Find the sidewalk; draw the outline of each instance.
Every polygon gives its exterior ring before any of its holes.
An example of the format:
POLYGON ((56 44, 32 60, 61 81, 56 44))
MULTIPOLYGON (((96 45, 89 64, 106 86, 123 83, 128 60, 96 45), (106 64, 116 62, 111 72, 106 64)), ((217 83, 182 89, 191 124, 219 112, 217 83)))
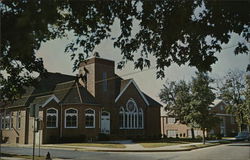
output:
MULTIPOLYGON (((203 143, 194 143, 182 144, 165 146, 159 147, 145 148, 141 145, 137 143, 135 143, 130 140, 125 140, 123 141, 110 141, 110 143, 119 143, 124 145, 126 147, 124 148, 113 148, 97 147, 79 146, 60 144, 49 144, 41 145, 41 148, 44 149, 55 149, 68 150, 83 151, 87 151, 106 152, 171 152, 184 151, 188 151, 193 150, 189 148, 185 148, 185 146, 197 145, 201 145, 203 143)), ((22 144, 15 145, 7 144, 3 144, 3 146, 22 147, 32 148, 32 145, 20 145, 22 144)))

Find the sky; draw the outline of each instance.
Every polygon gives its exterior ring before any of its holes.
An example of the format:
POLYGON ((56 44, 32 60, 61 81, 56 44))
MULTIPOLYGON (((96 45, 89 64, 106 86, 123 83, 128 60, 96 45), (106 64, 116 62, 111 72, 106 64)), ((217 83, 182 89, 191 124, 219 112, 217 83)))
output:
MULTIPOLYGON (((166 80, 172 81, 181 80, 185 80, 190 81, 192 77, 195 74, 196 68, 187 66, 188 65, 179 67, 178 65, 174 64, 165 70, 165 79, 156 79, 156 69, 152 67, 155 66, 155 58, 151 56, 150 58, 152 69, 148 69, 146 68, 142 71, 138 70, 134 70, 134 66, 132 62, 127 63, 125 67, 121 70, 115 69, 116 74, 117 74, 124 79, 133 78, 142 91, 143 91, 154 99, 160 102, 160 100, 158 96, 166 80)), ((73 61, 70 60, 70 54, 65 53, 64 50, 67 44, 71 41, 73 37, 69 34, 68 38, 52 40, 42 44, 41 48, 37 52, 37 57, 43 58, 45 68, 50 72, 59 72, 63 74, 74 75, 78 72, 72 72, 73 65, 73 61)), ((245 54, 243 55, 237 55, 237 56, 233 53, 234 47, 230 47, 237 44, 238 37, 233 34, 231 41, 227 45, 223 45, 222 48, 226 48, 221 51, 221 53, 216 53, 218 60, 216 63, 212 65, 212 72, 208 74, 213 78, 221 78, 230 70, 238 69, 245 71, 247 66, 249 62, 249 56, 245 54)), ((113 47, 113 42, 110 40, 104 40, 101 44, 97 46, 93 52, 94 53, 95 51, 99 52, 101 58, 109 59, 115 61, 116 65, 122 58, 121 54, 119 49, 113 47)), ((112 29, 112 35, 116 35, 120 33, 118 27, 114 25, 112 29)), ((250 48, 250 43, 248 43, 248 47, 250 48)))

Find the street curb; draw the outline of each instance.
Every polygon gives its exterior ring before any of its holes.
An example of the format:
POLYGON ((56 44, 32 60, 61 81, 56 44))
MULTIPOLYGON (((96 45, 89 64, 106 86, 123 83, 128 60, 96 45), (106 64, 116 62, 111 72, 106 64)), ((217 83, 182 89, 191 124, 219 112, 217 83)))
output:
MULTIPOLYGON (((224 144, 214 144, 216 145, 205 146, 189 148, 177 149, 155 149, 149 150, 151 149, 139 150, 125 150, 127 149, 121 150, 104 149, 98 149, 82 148, 75 148, 71 147, 73 148, 63 147, 55 147, 53 148, 45 146, 40 148, 47 149, 53 149, 57 150, 55 149, 68 150, 78 151, 97 152, 142 152, 140 153, 145 152, 177 152, 190 151, 204 148, 213 147, 221 145, 226 145, 224 144)), ((30 147, 24 147, 23 145, 23 148, 32 148, 30 147)))
POLYGON ((191 151, 191 149, 177 149, 175 150, 94 150, 94 152, 176 152, 187 151, 191 151))

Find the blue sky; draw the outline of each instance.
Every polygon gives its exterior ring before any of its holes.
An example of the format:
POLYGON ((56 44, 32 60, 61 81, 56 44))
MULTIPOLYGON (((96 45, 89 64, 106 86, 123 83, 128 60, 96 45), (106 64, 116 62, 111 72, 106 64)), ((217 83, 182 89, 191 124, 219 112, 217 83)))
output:
MULTIPOLYGON (((165 75, 166 75, 164 79, 156 79, 156 69, 151 69, 140 72, 137 72, 141 70, 134 70, 133 62, 129 62, 124 69, 120 70, 116 69, 116 73, 120 76, 125 79, 129 78, 133 78, 141 89, 142 90, 156 100, 160 101, 158 97, 159 92, 166 80, 174 81, 184 79, 189 81, 194 74, 196 70, 194 67, 184 66, 180 67, 175 64, 171 66, 165 70, 165 75)), ((64 52, 65 47, 70 41, 72 37, 68 36, 70 38, 58 39, 54 40, 44 43, 41 47, 37 52, 37 57, 42 57, 44 61, 44 65, 47 70, 51 72, 59 72, 64 74, 75 75, 72 71, 73 63, 70 59, 70 55, 65 53, 64 52)), ((223 45, 223 49, 221 53, 216 53, 218 60, 216 64, 212 65, 212 71, 210 74, 212 78, 220 78, 226 74, 230 69, 239 69, 245 71, 249 61, 248 55, 234 55, 233 51, 235 47, 229 48, 232 46, 237 45, 238 36, 233 36, 232 40, 226 45, 223 45)), ((120 50, 116 48, 113 48, 113 44, 111 40, 104 40, 100 45, 96 46, 95 51, 99 52, 99 53, 102 58, 113 60, 117 63, 122 58, 120 54, 120 50)), ((155 57, 150 57, 151 62, 151 66, 155 66, 155 57)), ((111 31, 113 35, 119 34, 118 30, 115 29, 111 31)), ((250 43, 248 43, 248 47, 250 48, 250 43)))

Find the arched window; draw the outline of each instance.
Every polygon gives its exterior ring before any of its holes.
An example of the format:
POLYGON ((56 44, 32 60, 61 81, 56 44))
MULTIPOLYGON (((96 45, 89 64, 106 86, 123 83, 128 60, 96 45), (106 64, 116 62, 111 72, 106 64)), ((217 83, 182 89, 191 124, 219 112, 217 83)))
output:
POLYGON ((85 128, 95 128, 95 111, 92 109, 89 109, 85 110, 85 128))
POLYGON ((143 112, 142 108, 139 108, 139 110, 136 103, 132 98, 130 99, 129 99, 126 105, 126 108, 121 107, 119 112, 120 126, 121 129, 142 129, 144 125, 143 112))
POLYGON ((143 111, 140 107, 138 115, 138 128, 143 128, 144 126, 144 122, 143 111))
POLYGON ((125 112, 123 107, 120 108, 119 116, 119 120, 120 128, 125 128, 125 112))
POLYGON ((78 113, 77 109, 71 109, 73 108, 65 110, 65 128, 77 128, 78 118, 78 113))
POLYGON ((47 128, 57 128, 58 122, 58 110, 53 108, 49 108, 51 109, 47 109, 46 116, 46 124, 47 128))

